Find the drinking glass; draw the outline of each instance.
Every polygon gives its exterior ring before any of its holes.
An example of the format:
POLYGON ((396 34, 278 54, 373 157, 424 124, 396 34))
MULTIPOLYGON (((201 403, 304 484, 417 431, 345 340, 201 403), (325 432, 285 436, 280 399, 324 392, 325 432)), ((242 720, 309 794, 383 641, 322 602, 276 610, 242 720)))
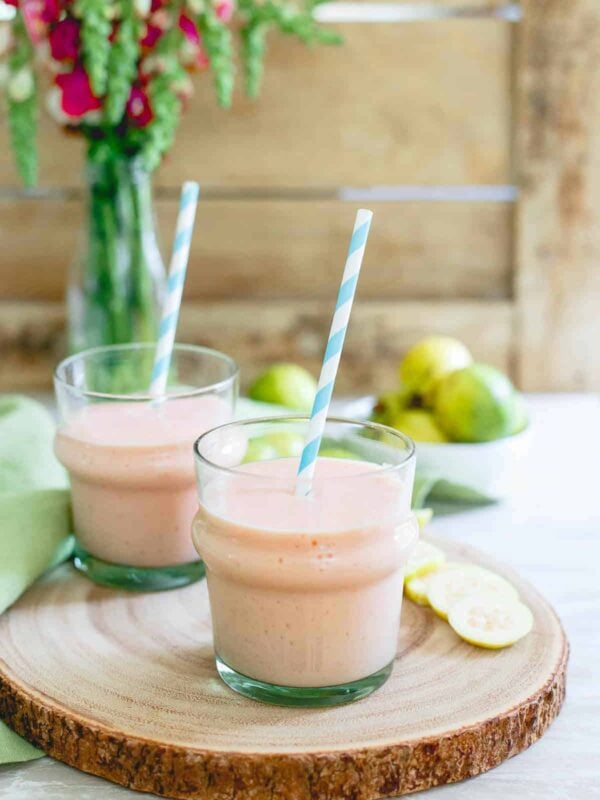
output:
POLYGON ((230 423, 203 434, 194 445, 200 506, 193 524, 193 541, 205 564, 211 610, 217 670, 225 683, 241 694, 257 700, 291 706, 330 706, 364 697, 382 685, 390 675, 396 653, 403 587, 404 569, 418 535, 418 526, 410 509, 415 460, 413 442, 398 431, 372 423, 335 418, 327 420, 311 490, 306 496, 295 494, 296 472, 309 417, 281 417, 230 423))
POLYGON ((55 443, 56 454, 70 474, 75 535, 75 566, 96 582, 129 589, 154 590, 174 588, 202 578, 204 570, 190 539, 190 526, 196 507, 192 444, 199 433, 232 419, 237 390, 238 370, 234 361, 224 354, 203 347, 175 344, 165 396, 155 399, 148 392, 155 351, 155 345, 138 343, 94 348, 69 357, 58 365, 53 379, 61 420, 55 443))

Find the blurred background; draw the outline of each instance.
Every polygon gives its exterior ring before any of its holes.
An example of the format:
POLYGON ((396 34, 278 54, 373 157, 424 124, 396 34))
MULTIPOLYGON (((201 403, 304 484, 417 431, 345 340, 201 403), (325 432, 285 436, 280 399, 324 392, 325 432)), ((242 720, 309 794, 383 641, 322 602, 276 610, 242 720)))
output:
MULTIPOLYGON (((230 111, 217 107, 211 83, 204 74, 194 75, 195 95, 183 117, 175 143, 154 176, 155 209, 164 259, 171 243, 181 182, 198 179, 202 192, 177 339, 216 347, 239 360, 246 385, 267 365, 278 360, 294 361, 317 373, 355 211, 360 205, 374 209, 374 222, 336 390, 341 393, 376 392, 394 382, 399 358, 421 336, 437 332, 459 337, 478 359, 505 369, 522 390, 590 390, 600 388, 600 363, 593 349, 600 336, 600 231, 596 214, 600 200, 600 76, 598 69, 600 10, 594 2, 507 2, 441 0, 409 3, 333 3, 317 7, 317 17, 345 38, 342 46, 308 47, 286 36, 270 39, 260 100, 252 102, 237 88, 230 111)), ((64 292, 84 227, 83 140, 66 134, 43 112, 39 129, 40 170, 38 187, 24 190, 13 164, 6 124, 0 127, 0 389, 36 390, 50 387, 52 367, 66 350, 64 292)))

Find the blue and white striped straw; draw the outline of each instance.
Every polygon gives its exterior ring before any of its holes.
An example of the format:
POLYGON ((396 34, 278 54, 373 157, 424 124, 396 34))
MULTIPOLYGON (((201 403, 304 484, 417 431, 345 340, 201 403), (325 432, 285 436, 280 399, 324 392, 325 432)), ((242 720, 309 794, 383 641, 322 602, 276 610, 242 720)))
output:
POLYGON ((305 445, 301 456, 296 483, 295 495, 307 495, 310 491, 320 445, 324 431, 328 412, 354 298, 360 270, 373 214, 370 210, 360 209, 357 213, 344 271, 338 294, 334 313, 312 410, 305 445))
POLYGON ((199 185, 195 182, 184 182, 182 189, 174 242, 166 290, 166 295, 163 307, 153 368, 151 377, 150 394, 154 397, 160 397, 166 394, 167 382, 186 273, 199 193, 199 185))

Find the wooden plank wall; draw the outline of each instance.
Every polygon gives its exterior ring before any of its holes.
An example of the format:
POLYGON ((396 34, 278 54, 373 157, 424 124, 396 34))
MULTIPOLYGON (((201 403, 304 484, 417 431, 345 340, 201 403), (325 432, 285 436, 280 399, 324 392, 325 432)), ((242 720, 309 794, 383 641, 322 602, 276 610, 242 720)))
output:
POLYGON ((600 4, 595 0, 547 0, 543 3, 526 0, 524 20, 519 32, 517 73, 517 150, 521 199, 517 212, 516 277, 519 349, 518 378, 524 384, 559 390, 600 390, 600 223, 600 4))
MULTIPOLYGON (((426 332, 446 332, 463 338, 478 357, 510 370, 524 388, 589 387, 593 379, 562 370, 558 381, 551 368, 535 369, 521 345, 539 349, 539 341, 527 326, 527 307, 536 303, 535 279, 520 278, 515 271, 514 207, 509 198, 514 175, 512 78, 515 36, 520 27, 501 18, 508 4, 474 0, 410 4, 430 17, 433 6, 454 17, 406 22, 367 22, 338 24, 347 41, 342 48, 309 50, 288 40, 274 38, 268 54, 265 87, 257 105, 238 95, 232 113, 216 109, 207 76, 197 77, 197 93, 179 132, 176 149, 156 175, 157 208, 163 244, 170 243, 180 181, 191 176, 202 182, 203 196, 185 293, 180 338, 221 347, 240 361, 246 381, 271 360, 287 358, 317 369, 355 208, 368 202, 376 214, 340 378, 340 391, 376 391, 394 383, 396 363, 408 345, 426 332)), ((64 138, 50 120, 43 120, 41 136, 42 186, 34 197, 19 191, 4 129, 0 127, 0 387, 38 388, 49 384, 52 363, 62 354, 64 315, 61 296, 81 225, 81 147, 76 140, 64 138)), ((519 263, 529 261, 536 239, 518 247, 519 263)), ((519 212, 519 227, 536 226, 535 212, 519 212)), ((521 89, 517 106, 523 119, 529 89, 521 89)), ((519 152, 527 157, 522 140, 519 152)))

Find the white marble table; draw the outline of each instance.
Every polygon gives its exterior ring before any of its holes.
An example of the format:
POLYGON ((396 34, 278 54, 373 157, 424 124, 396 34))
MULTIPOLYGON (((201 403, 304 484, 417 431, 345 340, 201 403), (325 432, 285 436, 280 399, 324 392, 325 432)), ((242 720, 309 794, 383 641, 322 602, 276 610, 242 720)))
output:
MULTIPOLYGON (((533 420, 533 432, 528 479, 510 503, 437 519, 432 523, 434 532, 461 539, 484 549, 518 568, 552 602, 562 619, 571 645, 566 704, 546 735, 530 749, 485 774, 465 782, 424 792, 420 796, 440 800, 589 800, 600 797, 600 400, 593 396, 555 395, 530 397, 533 420)), ((0 766, 0 799, 12 800, 134 800, 143 796, 78 771, 47 758, 25 764, 0 766)))

